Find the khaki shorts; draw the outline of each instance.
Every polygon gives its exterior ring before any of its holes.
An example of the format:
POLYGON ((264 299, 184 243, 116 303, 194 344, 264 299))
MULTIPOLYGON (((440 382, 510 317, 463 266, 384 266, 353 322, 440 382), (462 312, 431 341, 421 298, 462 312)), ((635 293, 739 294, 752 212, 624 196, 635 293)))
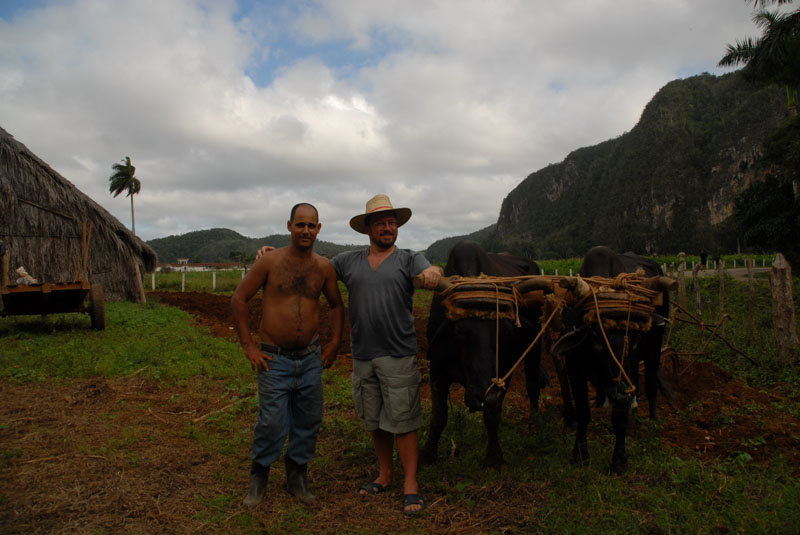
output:
POLYGON ((397 434, 401 434, 417 430, 423 424, 420 400, 420 390, 421 376, 419 372, 416 355, 397 358, 389 356, 366 360, 354 359, 352 379, 354 403, 358 414, 362 419, 368 433, 378 429, 397 434))

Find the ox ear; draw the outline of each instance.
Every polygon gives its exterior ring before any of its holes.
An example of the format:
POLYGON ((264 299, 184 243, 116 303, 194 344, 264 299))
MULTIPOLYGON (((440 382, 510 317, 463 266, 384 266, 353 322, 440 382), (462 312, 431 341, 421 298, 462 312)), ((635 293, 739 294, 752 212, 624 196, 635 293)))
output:
POLYGON ((429 342, 427 357, 430 361, 435 355, 444 355, 448 353, 453 346, 454 332, 454 323, 451 321, 443 321, 429 342))
POLYGON ((653 325, 655 326, 662 327, 666 325, 669 321, 667 318, 661 315, 656 313, 652 313, 653 325))
POLYGON ((566 353, 576 348, 583 343, 587 336, 589 330, 585 329, 574 330, 560 337, 550 350, 553 355, 558 355, 566 353))

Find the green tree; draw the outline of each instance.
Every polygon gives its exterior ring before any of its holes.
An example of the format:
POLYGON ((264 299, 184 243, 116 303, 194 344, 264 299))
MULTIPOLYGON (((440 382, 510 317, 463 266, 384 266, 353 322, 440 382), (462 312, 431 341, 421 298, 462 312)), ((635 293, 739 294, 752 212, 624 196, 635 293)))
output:
POLYGON ((754 0, 754 7, 761 5, 754 18, 755 24, 762 29, 761 38, 747 38, 727 47, 727 53, 719 62, 720 66, 744 65, 742 73, 745 78, 757 83, 785 85, 790 119, 764 142, 762 164, 767 168, 766 181, 754 183, 737 197, 734 209, 734 220, 739 233, 749 244, 778 249, 795 267, 800 261, 800 250, 796 237, 800 231, 800 163, 797 155, 800 148, 800 124, 797 117, 797 95, 800 84, 800 9, 789 12, 768 11, 765 6, 769 4, 790 4, 793 0, 754 0))
POLYGON ((139 179, 134 176, 136 168, 131 163, 130 157, 126 156, 122 163, 113 164, 112 168, 114 172, 109 178, 110 185, 108 190, 116 197, 125 190, 131 201, 132 225, 132 231, 135 236, 135 228, 134 201, 133 196, 141 191, 141 183, 139 179))
POLYGON ((717 65, 725 67, 743 65, 742 74, 748 79, 754 82, 785 85, 787 93, 787 105, 792 116, 797 116, 797 93, 800 86, 800 9, 785 13, 763 9, 766 4, 790 4, 793 0, 755 0, 754 7, 760 4, 761 8, 754 17, 754 23, 763 30, 761 37, 753 39, 749 37, 727 46, 727 52, 717 65))

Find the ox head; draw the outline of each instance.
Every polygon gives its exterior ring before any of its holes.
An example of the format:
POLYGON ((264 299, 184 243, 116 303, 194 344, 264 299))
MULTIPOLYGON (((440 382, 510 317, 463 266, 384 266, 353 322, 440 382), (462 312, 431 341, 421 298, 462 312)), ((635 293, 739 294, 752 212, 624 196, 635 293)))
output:
POLYGON ((498 322, 494 319, 463 318, 455 321, 449 321, 442 325, 431 342, 430 352, 449 353, 457 370, 456 374, 464 387, 464 403, 471 412, 498 409, 505 395, 505 390, 500 388, 490 388, 495 377, 504 375, 510 367, 509 361, 513 356, 510 350, 516 329, 511 320, 502 319, 498 322), (496 343, 499 328, 499 372, 497 368, 496 353, 496 343))
POLYGON ((636 406, 635 392, 631 391, 628 378, 638 371, 635 360, 631 357, 635 352, 641 336, 638 331, 627 332, 615 329, 605 330, 605 336, 597 323, 593 325, 581 325, 574 330, 561 336, 550 350, 555 355, 566 355, 568 359, 574 359, 577 363, 572 365, 584 367, 584 371, 591 380, 597 390, 598 398, 604 406, 619 410, 626 410, 636 406))

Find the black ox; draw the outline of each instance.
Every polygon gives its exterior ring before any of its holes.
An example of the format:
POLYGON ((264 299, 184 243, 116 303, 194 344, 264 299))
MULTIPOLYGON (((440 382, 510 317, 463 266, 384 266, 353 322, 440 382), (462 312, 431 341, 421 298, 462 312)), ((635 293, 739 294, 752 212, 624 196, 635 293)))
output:
MULTIPOLYGON (((431 305, 427 334, 429 343, 430 377, 432 408, 428 438, 420 456, 422 463, 433 463, 437 460, 439 438, 447 422, 449 389, 454 382, 464 386, 464 403, 470 411, 483 411, 483 418, 488 437, 488 441, 484 463, 489 466, 498 466, 504 462, 498 435, 502 402, 507 390, 490 385, 496 376, 503 377, 526 350, 539 331, 539 310, 520 311, 520 327, 515 326, 515 320, 466 317, 448 319, 445 307, 435 299, 431 305), (499 339, 499 371, 496 365, 496 344, 499 339)), ((481 274, 508 277, 539 274, 538 266, 532 261, 508 255, 487 253, 474 243, 460 242, 451 250, 444 272, 446 276, 476 277, 481 274)), ((540 388, 546 384, 547 378, 540 366, 541 356, 538 342, 525 357, 525 377, 532 413, 538 410, 540 388)))
MULTIPOLYGON (((656 419, 656 401, 658 390, 669 393, 660 371, 661 347, 666 320, 669 316, 669 298, 666 286, 670 283, 669 279, 653 279, 660 285, 655 288, 661 293, 661 299, 651 314, 653 326, 647 331, 624 328, 624 321, 616 327, 605 328, 605 338, 598 322, 584 322, 586 309, 576 310, 564 309, 564 326, 572 324, 573 330, 562 336, 551 350, 555 354, 564 354, 575 406, 577 427, 573 455, 573 462, 588 463, 587 427, 590 420, 588 382, 594 384, 599 402, 612 409, 611 419, 616 441, 611 461, 611 472, 616 473, 626 472, 628 465, 625 443, 629 414, 637 404, 639 363, 644 360, 646 390, 650 417, 656 419), (630 380, 629 385, 620 369, 620 364, 630 380), (616 362, 610 353, 609 346, 617 358, 616 362)), ((664 274, 656 262, 632 253, 616 254, 609 247, 599 246, 588 250, 579 273, 582 278, 596 277, 613 278, 622 273, 633 273, 643 269, 645 277, 656 277, 664 274)))

